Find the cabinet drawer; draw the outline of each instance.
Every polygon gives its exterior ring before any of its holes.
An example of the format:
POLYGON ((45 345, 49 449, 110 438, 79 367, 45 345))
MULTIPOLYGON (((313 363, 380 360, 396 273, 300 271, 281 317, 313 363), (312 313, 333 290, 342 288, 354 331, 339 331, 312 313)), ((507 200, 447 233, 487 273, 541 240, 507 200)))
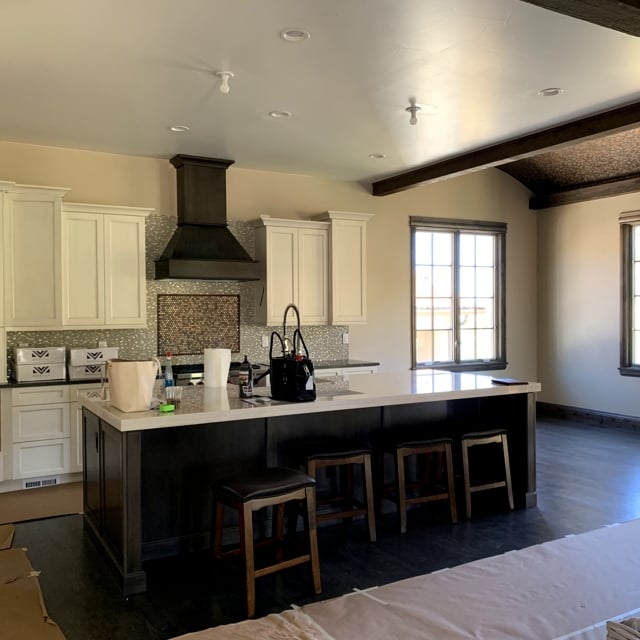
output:
POLYGON ((15 388, 11 390, 11 397, 12 407, 20 406, 69 402, 69 390, 67 386, 58 386, 15 388))
POLYGON ((13 478, 16 479, 68 473, 70 468, 70 442, 69 438, 36 442, 21 443, 13 445, 13 478))
POLYGON ((12 426, 13 442, 22 442, 67 437, 70 433, 69 403, 58 403, 45 405, 21 406, 12 408, 12 426))

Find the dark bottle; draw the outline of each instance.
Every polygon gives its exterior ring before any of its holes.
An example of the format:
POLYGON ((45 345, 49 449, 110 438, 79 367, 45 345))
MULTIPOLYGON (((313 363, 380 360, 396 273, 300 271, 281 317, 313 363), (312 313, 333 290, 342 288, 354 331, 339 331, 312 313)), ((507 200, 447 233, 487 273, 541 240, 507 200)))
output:
POLYGON ((238 378, 239 386, 239 398, 253 398, 253 369, 246 355, 244 355, 244 359, 240 366, 238 378))

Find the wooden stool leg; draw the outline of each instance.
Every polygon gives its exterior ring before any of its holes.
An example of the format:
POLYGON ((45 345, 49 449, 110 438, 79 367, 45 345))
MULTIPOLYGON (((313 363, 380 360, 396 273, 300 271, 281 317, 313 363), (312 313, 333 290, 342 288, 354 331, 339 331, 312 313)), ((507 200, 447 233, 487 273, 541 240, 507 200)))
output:
POLYGON ((514 508, 514 504, 512 486, 510 470, 510 464, 507 439, 507 436, 503 434, 501 438, 503 447, 503 451, 505 470, 505 475, 509 506, 512 511, 514 508))
MULTIPOLYGON (((445 459, 447 475, 447 482, 450 506, 451 519, 453 523, 457 523, 457 509, 455 491, 451 445, 447 443, 445 446, 445 459)), ((439 459, 441 456, 439 453, 439 459)))
POLYGON ((404 456, 399 448, 397 449, 395 458, 396 474, 397 495, 398 501, 398 509, 400 521, 400 530, 401 534, 405 534, 407 529, 407 513, 405 469, 404 456))
POLYGON ((308 487, 305 489, 306 505, 306 526, 308 534, 311 570, 315 593, 318 594, 322 592, 321 582, 317 536, 316 512, 315 495, 315 487, 308 487))
POLYGON ((245 557, 246 590, 247 602, 247 614, 249 618, 253 617, 255 613, 256 598, 255 591, 255 569, 254 552, 253 529, 253 519, 252 512, 248 504, 245 503, 239 511, 240 523, 241 554, 245 557))
MULTIPOLYGON (((344 486, 344 491, 345 501, 344 506, 345 510, 352 510, 353 508, 354 485, 353 476, 353 465, 349 463, 341 466, 344 472, 345 483, 344 486)), ((351 525, 353 518, 349 517, 344 519, 346 525, 351 525)))
POLYGON ((276 561, 281 563, 283 556, 284 526, 285 503, 281 503, 276 506, 273 521, 273 531, 272 535, 275 541, 276 547, 276 561))
POLYGON ((374 505, 373 486, 371 462, 371 455, 364 455, 363 459, 364 471, 364 479, 365 501, 366 504, 370 542, 376 542, 375 510, 374 505))
POLYGON ((466 506, 466 514, 467 518, 471 518, 471 497, 470 480, 469 471, 468 448, 468 443, 464 441, 462 443, 463 471, 464 477, 464 483, 466 506))
POLYGON ((213 539, 213 547, 214 557, 221 560, 222 554, 223 522, 224 518, 224 503, 217 501, 214 507, 213 539))

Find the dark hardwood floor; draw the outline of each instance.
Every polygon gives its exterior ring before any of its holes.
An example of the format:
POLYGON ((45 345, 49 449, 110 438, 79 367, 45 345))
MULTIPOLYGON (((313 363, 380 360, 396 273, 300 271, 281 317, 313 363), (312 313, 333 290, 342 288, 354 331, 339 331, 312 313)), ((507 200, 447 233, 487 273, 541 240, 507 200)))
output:
MULTIPOLYGON (((368 543, 362 519, 350 528, 340 525, 322 527, 318 535, 324 594, 313 599, 307 569, 300 567, 259 579, 257 588, 258 616, 310 601, 338 596, 354 589, 383 584, 607 525, 640 517, 640 434, 629 430, 601 428, 553 420, 539 420, 537 441, 538 507, 508 513, 489 509, 455 525, 448 523, 446 506, 435 504, 410 512, 407 535, 397 533, 397 522, 390 514, 378 521, 378 543, 368 543)), ((69 640, 160 640, 243 618, 243 578, 240 564, 233 560, 215 575, 208 554, 193 554, 189 557, 147 563, 148 592, 124 599, 109 568, 83 527, 81 514, 17 524, 14 546, 26 547, 33 567, 41 572, 40 580, 48 611, 69 640)))

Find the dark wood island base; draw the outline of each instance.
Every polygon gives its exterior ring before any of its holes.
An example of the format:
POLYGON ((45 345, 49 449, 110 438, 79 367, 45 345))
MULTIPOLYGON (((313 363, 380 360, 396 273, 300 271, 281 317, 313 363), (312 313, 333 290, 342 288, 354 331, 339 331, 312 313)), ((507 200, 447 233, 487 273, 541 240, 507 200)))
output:
MULTIPOLYGON (((342 436, 375 442, 386 429, 417 428, 426 436, 448 434, 457 442, 461 433, 472 428, 505 427, 508 431, 515 508, 536 506, 535 449, 535 392, 539 390, 537 383, 524 383, 519 387, 498 387, 482 381, 479 390, 406 394, 405 403, 400 395, 361 392, 331 396, 303 406, 283 404, 260 407, 248 407, 231 398, 220 410, 200 401, 199 411, 186 409, 168 419, 153 412, 123 414, 104 401, 87 401, 83 410, 84 479, 84 525, 93 533, 118 573, 125 596, 146 591, 145 561, 205 549, 209 546, 212 501, 211 484, 219 477, 269 466, 290 464, 296 441, 322 436, 342 436)), ((455 477, 462 476, 459 446, 454 446, 455 477)), ((208 390, 191 388, 194 406, 208 390)), ((359 379, 353 386, 367 384, 359 379)))

